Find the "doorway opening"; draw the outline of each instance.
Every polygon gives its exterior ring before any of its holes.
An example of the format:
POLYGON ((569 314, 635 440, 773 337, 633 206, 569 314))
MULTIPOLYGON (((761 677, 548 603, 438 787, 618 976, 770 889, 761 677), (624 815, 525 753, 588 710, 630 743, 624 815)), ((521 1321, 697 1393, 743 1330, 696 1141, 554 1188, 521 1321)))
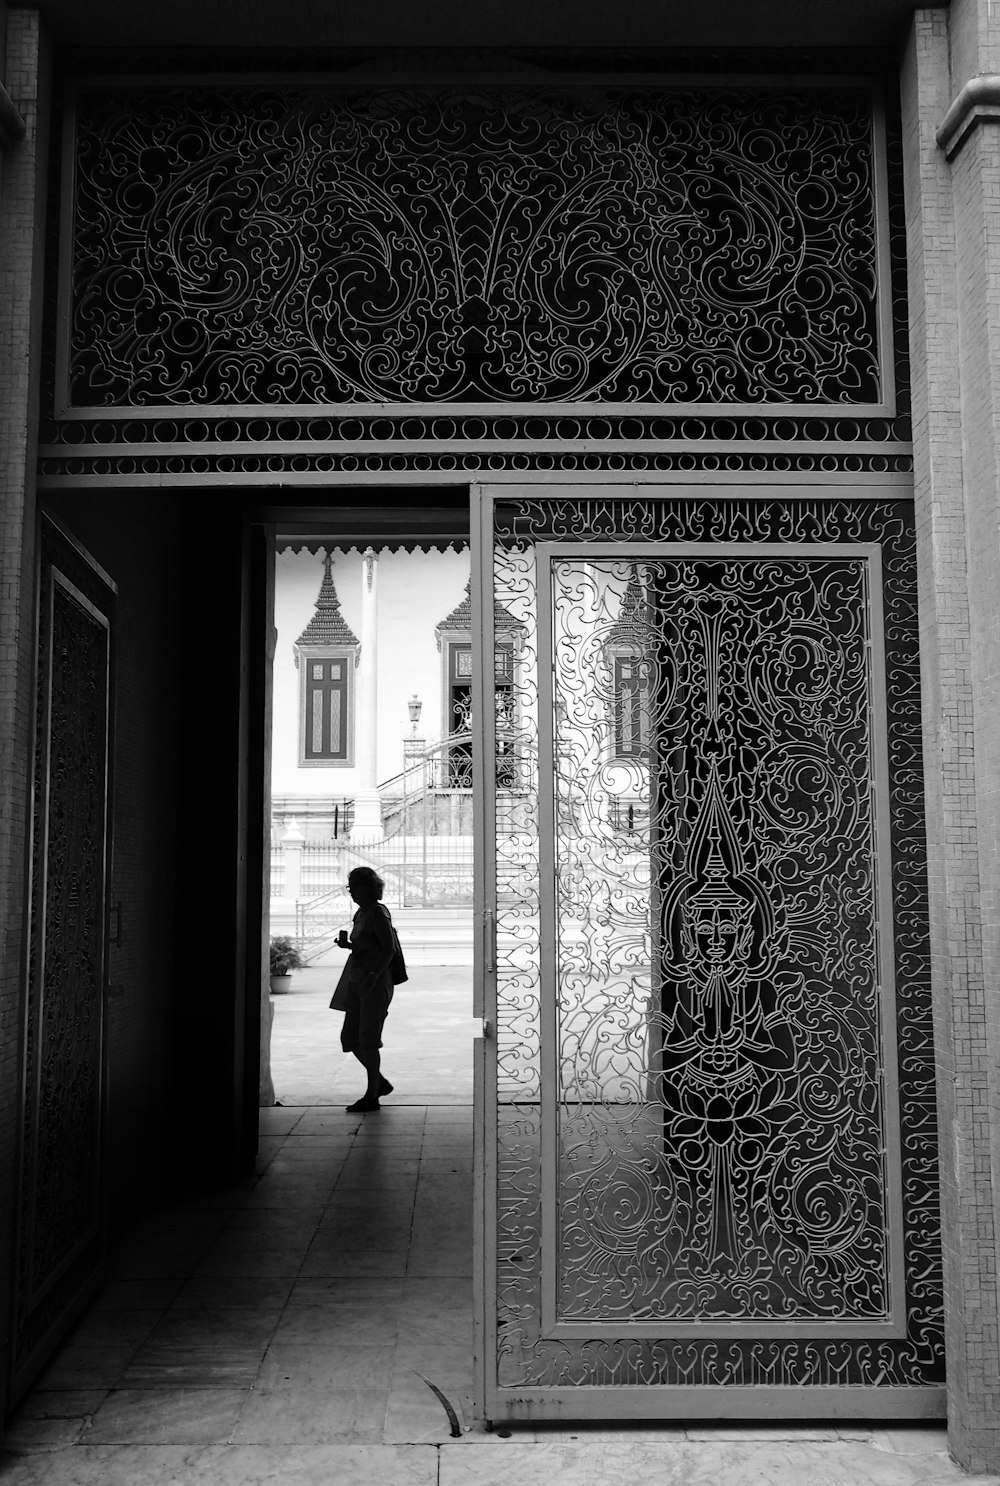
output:
POLYGON ((273 655, 271 672, 269 841, 270 847, 269 938, 291 944, 302 963, 288 978, 274 979, 264 1020, 261 1102, 288 1106, 349 1104, 362 1092, 363 1069, 340 1049, 341 1015, 328 1006, 347 956, 335 943, 339 930, 350 927, 354 909, 345 884, 354 867, 372 867, 385 882, 384 898, 403 946, 409 979, 397 987, 384 1031, 383 1064, 398 1104, 472 1105, 472 950, 473 856, 470 752, 471 618, 468 504, 460 509, 365 508, 332 512, 322 525, 275 527, 273 542, 273 655))

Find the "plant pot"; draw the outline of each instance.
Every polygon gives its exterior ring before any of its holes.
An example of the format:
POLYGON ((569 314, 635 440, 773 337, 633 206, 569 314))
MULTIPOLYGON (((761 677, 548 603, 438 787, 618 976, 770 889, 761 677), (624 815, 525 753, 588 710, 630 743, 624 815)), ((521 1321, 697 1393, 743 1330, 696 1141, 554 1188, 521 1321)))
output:
POLYGON ((292 979, 292 975, 289 972, 284 974, 272 974, 269 978, 270 990, 271 994, 281 994, 289 991, 292 979))

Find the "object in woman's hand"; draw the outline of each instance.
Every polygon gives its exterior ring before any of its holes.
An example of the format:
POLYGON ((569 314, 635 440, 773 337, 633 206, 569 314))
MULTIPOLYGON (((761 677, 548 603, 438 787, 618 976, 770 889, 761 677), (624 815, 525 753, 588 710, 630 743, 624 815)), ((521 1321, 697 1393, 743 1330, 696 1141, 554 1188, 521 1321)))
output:
POLYGON ((347 930, 342 928, 338 934, 336 942, 339 948, 350 948, 347 930))

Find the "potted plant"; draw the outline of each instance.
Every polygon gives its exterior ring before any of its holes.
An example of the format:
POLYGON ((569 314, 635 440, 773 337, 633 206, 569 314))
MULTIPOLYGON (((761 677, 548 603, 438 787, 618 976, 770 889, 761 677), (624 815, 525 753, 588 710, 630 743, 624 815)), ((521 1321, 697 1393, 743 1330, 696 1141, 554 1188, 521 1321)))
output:
POLYGON ((304 968, 305 962, 293 941, 287 937, 277 937, 270 940, 270 990, 272 994, 287 992, 290 987, 292 970, 304 968))

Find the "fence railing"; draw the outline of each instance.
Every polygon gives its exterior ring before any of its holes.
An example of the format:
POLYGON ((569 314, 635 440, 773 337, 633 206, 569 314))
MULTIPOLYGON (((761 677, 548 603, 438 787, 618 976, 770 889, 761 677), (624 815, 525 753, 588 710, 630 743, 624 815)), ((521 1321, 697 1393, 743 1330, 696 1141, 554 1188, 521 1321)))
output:
MULTIPOLYGON (((386 902, 395 907, 438 909, 472 908, 474 886, 472 800, 472 735, 459 733, 420 751, 398 775, 380 785, 384 839, 369 848, 352 843, 347 831, 322 841, 304 839, 303 831, 287 831, 290 823, 300 824, 291 807, 295 801, 282 799, 282 817, 272 822, 271 895, 295 915, 295 936, 308 959, 316 957, 354 912, 345 884, 352 867, 369 863, 386 881, 386 902)), ((517 810, 531 787, 532 760, 501 736, 496 759, 496 785, 508 798, 508 807, 517 810)), ((303 809, 301 824, 308 826, 331 815, 331 801, 303 809)), ((338 809, 334 818, 338 826, 349 814, 338 809)))

